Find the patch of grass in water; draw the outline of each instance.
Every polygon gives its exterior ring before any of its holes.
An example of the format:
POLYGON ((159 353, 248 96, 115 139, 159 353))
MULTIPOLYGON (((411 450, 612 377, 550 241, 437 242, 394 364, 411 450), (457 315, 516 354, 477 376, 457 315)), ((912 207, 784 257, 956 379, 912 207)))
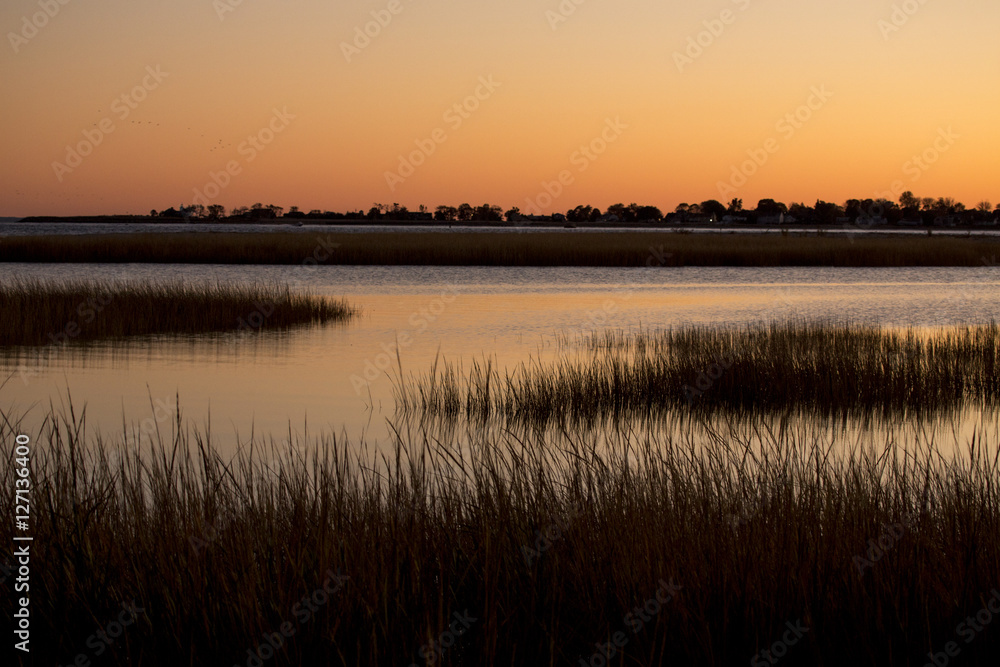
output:
POLYGON ((640 333, 607 332, 588 339, 586 353, 546 365, 534 360, 510 370, 500 370, 489 360, 474 363, 466 374, 447 362, 425 375, 400 380, 395 388, 397 404, 403 412, 478 419, 497 418, 541 424, 555 420, 593 420, 606 415, 649 415, 675 409, 785 412, 789 410, 829 415, 880 415, 890 417, 956 409, 971 404, 995 404, 1000 397, 1000 328, 995 324, 954 328, 926 334, 913 329, 887 330, 876 326, 791 321, 726 329, 695 327, 640 333))
POLYGON ((344 301, 296 293, 287 286, 260 283, 199 285, 98 281, 55 282, 22 280, 0 285, 0 346, 33 346, 125 338, 153 334, 197 334, 240 330, 281 330, 308 324, 344 321, 356 314, 356 310, 344 301))

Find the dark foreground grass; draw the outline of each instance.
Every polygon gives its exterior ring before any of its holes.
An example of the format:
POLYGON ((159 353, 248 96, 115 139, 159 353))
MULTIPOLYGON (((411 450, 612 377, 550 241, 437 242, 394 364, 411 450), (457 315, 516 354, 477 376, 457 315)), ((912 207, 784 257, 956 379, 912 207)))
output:
POLYGON ((793 322, 748 325, 737 329, 693 327, 657 332, 611 332, 592 337, 587 344, 590 352, 545 365, 534 361, 503 372, 489 362, 475 363, 466 375, 449 363, 421 377, 396 384, 397 403, 405 411, 482 420, 493 416, 536 424, 556 420, 587 421, 610 415, 652 415, 680 407, 715 410, 783 412, 793 410, 822 414, 876 415, 889 417, 945 411, 971 405, 995 405, 1000 397, 1000 328, 996 323, 924 333, 913 330, 885 330, 873 325, 793 322))
POLYGON ((121 234, 7 237, 0 246, 0 262, 40 262, 286 264, 318 263, 350 265, 575 266, 645 267, 650 266, 973 266, 994 265, 1000 254, 1000 239, 911 236, 906 237, 733 234, 697 234, 634 232, 612 233, 399 233, 241 233, 121 234))
POLYGON ((123 338, 152 334, 196 334, 213 332, 279 330, 305 324, 344 320, 356 312, 344 302, 294 293, 288 287, 275 284, 162 285, 149 283, 88 281, 65 282, 20 281, 0 286, 0 346, 29 346, 123 338))
MULTIPOLYGON (((988 610, 1000 604, 1000 468, 996 431, 976 435, 954 458, 918 440, 857 443, 839 431, 795 430, 761 420, 753 430, 718 431, 710 444, 620 436, 602 448, 570 437, 544 441, 502 433, 473 433, 462 452, 427 440, 399 441, 387 459, 330 436, 284 450, 259 441, 232 460, 223 460, 207 435, 183 429, 147 450, 128 435, 116 442, 88 435, 82 415, 53 413, 40 434, 31 436, 31 644, 33 664, 70 664, 80 653, 97 665, 558 665, 601 664, 598 645, 618 641, 612 665, 770 665, 760 651, 773 649, 783 665, 922 665, 954 641, 964 665, 994 665, 1000 646, 1000 616, 988 610), (138 617, 108 644, 99 637, 133 600, 138 617)), ((3 466, 2 515, 12 517, 17 464, 3 466)), ((4 414, 0 442, 5 462, 15 461, 16 422, 4 414)), ((1 564, 13 564, 10 520, 3 522, 1 564)), ((0 582, 5 601, 14 599, 14 575, 0 582)), ((12 604, 4 603, 4 623, 13 627, 12 604)))

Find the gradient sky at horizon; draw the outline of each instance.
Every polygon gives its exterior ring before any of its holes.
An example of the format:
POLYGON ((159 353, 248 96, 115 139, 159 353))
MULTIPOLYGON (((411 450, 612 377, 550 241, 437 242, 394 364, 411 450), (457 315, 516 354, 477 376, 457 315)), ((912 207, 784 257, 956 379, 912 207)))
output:
POLYGON ((549 211, 633 201, 672 210, 678 203, 741 197, 750 207, 765 196, 788 202, 872 197, 898 184, 920 196, 951 196, 971 207, 984 199, 1000 204, 1000 123, 1000 42, 995 36, 1000 4, 992 0, 844 0, 822 3, 794 0, 720 0, 680 3, 628 0, 508 0, 399 0, 401 9, 349 62, 342 48, 391 1, 300 0, 67 0, 7 0, 0 9, 3 123, 0 127, 0 216, 141 213, 201 200, 230 207, 258 202, 336 211, 366 209, 376 202, 409 206, 487 202, 525 210, 530 199, 549 211), (429 139, 435 150, 391 189, 385 175, 429 139), (778 124, 820 89, 833 94, 800 124, 778 124), (448 112, 491 79, 500 85, 464 118, 448 112), (768 159, 734 191, 719 189, 753 154, 768 159), (577 151, 591 143, 599 150, 603 131, 617 119, 624 129, 593 161, 577 151), (711 26, 719 35, 702 34, 702 53, 679 69, 675 56, 711 26), (102 139, 72 170, 66 149, 91 139, 102 139), (114 101, 144 82, 153 83, 133 109, 114 101), (55 13, 36 34, 24 28, 42 4, 55 13), (223 189, 205 188, 231 161, 240 168, 223 189), (565 170, 572 179, 551 202, 542 193, 565 170), (918 9, 890 33, 884 31, 901 5, 918 9), (280 130, 269 144, 247 142, 271 124, 280 130), (553 29, 550 17, 563 6, 576 9, 553 29), (925 153, 937 159, 925 169, 911 160, 925 153), (732 12, 730 25, 714 23, 723 11, 732 12), (156 84, 147 67, 168 74, 156 84), (275 110, 295 117, 276 121, 275 110))

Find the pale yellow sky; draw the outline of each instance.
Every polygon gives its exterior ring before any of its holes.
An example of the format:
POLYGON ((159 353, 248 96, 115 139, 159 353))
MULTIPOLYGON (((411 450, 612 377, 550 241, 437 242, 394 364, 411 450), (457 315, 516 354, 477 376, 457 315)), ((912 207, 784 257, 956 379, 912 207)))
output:
POLYGON ((407 206, 490 202, 506 207, 537 202, 548 210, 636 201, 671 209, 682 201, 773 198, 787 202, 869 197, 899 185, 921 196, 953 196, 971 206, 983 199, 1000 202, 998 175, 1000 84, 1000 4, 986 0, 804 2, 800 0, 719 0, 668 4, 646 0, 495 0, 471 3, 454 0, 175 0, 9 0, 0 7, 2 104, 0 186, 0 215, 136 213, 192 202, 247 205, 257 202, 343 211, 396 201, 407 206))

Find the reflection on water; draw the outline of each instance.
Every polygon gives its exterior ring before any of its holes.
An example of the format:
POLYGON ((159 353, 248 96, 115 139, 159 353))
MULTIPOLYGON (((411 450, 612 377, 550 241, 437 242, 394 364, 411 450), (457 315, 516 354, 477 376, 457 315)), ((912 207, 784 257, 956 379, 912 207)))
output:
MULTIPOLYGON (((775 319, 841 319, 895 326, 933 327, 987 322, 1000 312, 1000 275, 995 267, 911 269, 781 268, 672 268, 668 269, 409 267, 311 267, 180 265, 132 265, 127 270, 133 280, 205 282, 285 281, 317 294, 344 297, 364 311, 351 323, 255 336, 232 344, 223 337, 153 338, 112 344, 5 351, 0 356, 0 377, 12 376, 0 394, 2 406, 45 406, 70 391, 75 404, 86 403, 91 428, 119 433, 122 422, 148 419, 151 402, 181 400, 185 418, 202 425, 210 420, 217 443, 239 434, 331 431, 379 442, 389 442, 394 411, 392 387, 401 367, 404 375, 425 373, 439 357, 464 364, 490 357, 502 368, 511 368, 533 356, 545 363, 561 354, 558 339, 611 329, 655 329, 689 324, 728 325, 775 319)), ((0 278, 98 279, 120 274, 122 266, 7 264, 0 278)))
POLYGON ((437 442, 450 451, 461 451, 469 442, 510 439, 526 443, 541 443, 557 447, 584 443, 599 450, 619 447, 624 442, 672 443, 697 450, 739 442, 757 450, 776 443, 818 444, 835 448, 842 453, 865 448, 881 450, 895 447, 932 446, 947 457, 965 452, 974 439, 985 437, 988 443, 1000 443, 1000 409, 968 407, 963 409, 893 419, 877 415, 829 416, 790 411, 783 414, 739 413, 727 411, 700 413, 684 409, 671 409, 650 417, 634 415, 623 418, 605 415, 598 419, 553 421, 542 424, 497 418, 481 419, 458 419, 409 414, 397 415, 391 421, 393 431, 403 443, 437 442))

